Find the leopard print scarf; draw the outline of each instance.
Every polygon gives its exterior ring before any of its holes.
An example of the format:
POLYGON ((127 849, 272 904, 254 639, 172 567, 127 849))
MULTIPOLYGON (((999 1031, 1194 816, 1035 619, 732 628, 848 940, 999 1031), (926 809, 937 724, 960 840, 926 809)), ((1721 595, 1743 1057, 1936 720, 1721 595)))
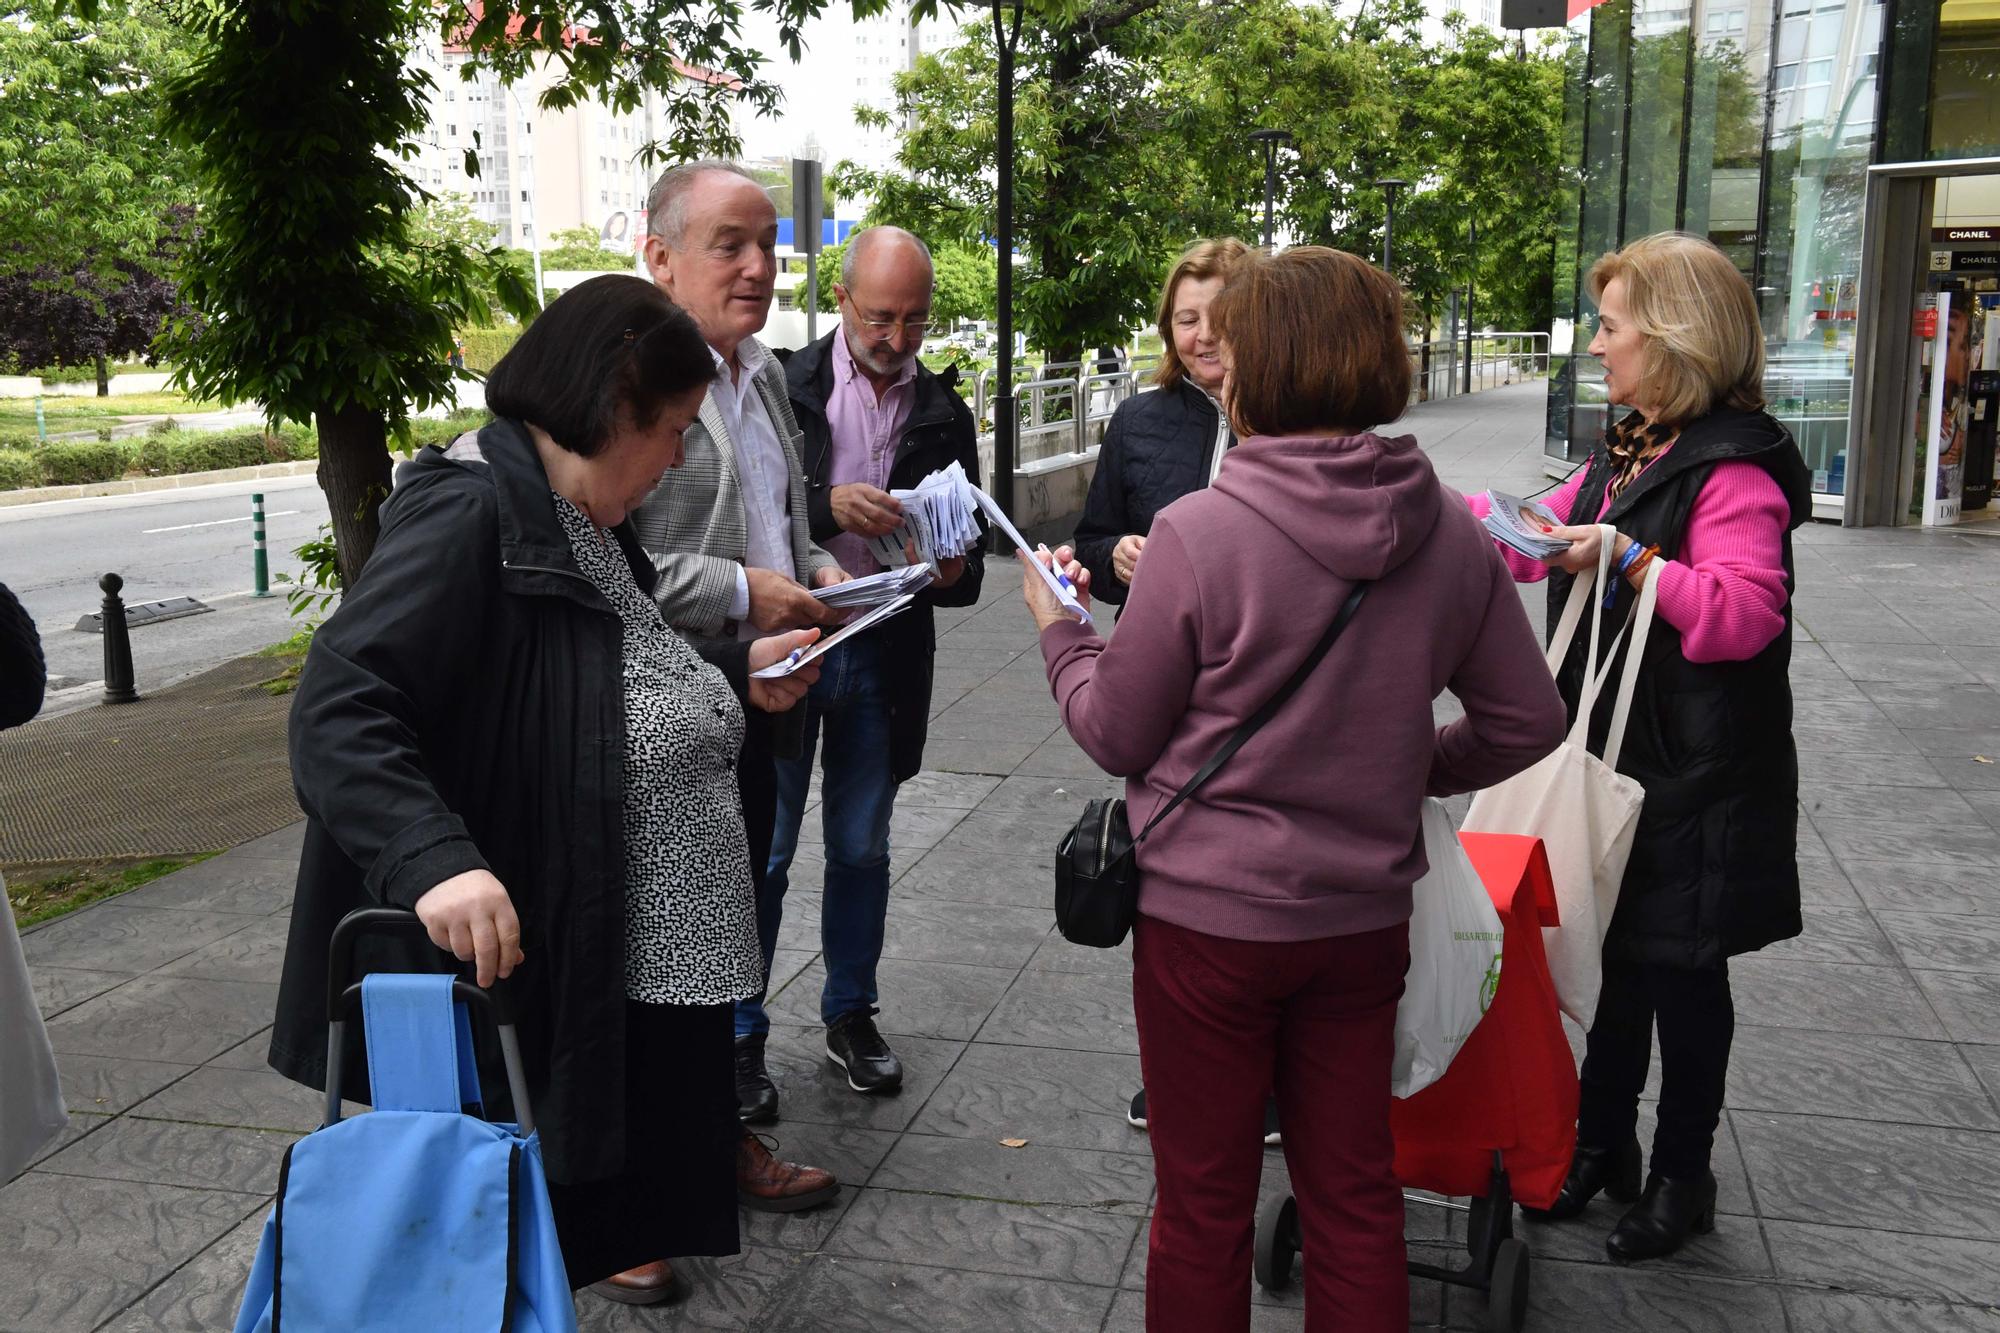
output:
POLYGON ((1643 469, 1667 449, 1677 437, 1677 432, 1671 427, 1656 423, 1648 423, 1638 411, 1632 411, 1607 431, 1606 446, 1614 470, 1607 494, 1614 501, 1643 469))

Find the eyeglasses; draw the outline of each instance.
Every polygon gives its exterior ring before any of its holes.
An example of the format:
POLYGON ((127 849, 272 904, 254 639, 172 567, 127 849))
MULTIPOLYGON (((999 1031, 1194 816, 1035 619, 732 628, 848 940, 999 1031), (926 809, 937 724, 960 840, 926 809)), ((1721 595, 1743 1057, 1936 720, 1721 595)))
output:
POLYGON ((861 327, 872 337, 885 339, 892 336, 896 330, 901 329, 908 337, 920 337, 933 325, 929 318, 903 321, 895 321, 859 320, 861 327))

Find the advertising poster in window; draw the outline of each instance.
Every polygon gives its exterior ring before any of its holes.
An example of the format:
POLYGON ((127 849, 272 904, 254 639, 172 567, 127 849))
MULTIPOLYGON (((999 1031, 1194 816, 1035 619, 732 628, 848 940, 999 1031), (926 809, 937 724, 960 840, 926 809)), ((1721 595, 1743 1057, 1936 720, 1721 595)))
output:
POLYGON ((1924 526, 1948 526, 1958 523, 1962 494, 1966 437, 1969 425, 1969 373, 1971 358, 1971 306, 1962 300, 1955 311, 1952 291, 1946 290, 1921 300, 1917 317, 1925 373, 1920 379, 1917 421, 1919 454, 1923 460, 1921 521, 1924 526))

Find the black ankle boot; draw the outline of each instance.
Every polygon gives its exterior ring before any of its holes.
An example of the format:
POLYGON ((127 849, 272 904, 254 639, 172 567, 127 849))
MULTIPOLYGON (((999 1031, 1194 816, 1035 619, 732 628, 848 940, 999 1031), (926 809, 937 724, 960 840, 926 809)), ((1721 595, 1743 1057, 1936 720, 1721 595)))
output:
POLYGON ((1587 1148, 1580 1145, 1574 1150, 1566 1180, 1556 1201, 1546 1210, 1523 1208, 1523 1213, 1533 1219, 1543 1221, 1563 1221, 1579 1216, 1592 1198, 1601 1191, 1617 1202, 1630 1203, 1639 1197, 1641 1158, 1640 1145, 1635 1138, 1620 1147, 1607 1149, 1587 1148))
POLYGON ((1691 1234, 1706 1234, 1714 1230, 1717 1186, 1712 1172, 1704 1171, 1698 1178, 1672 1179, 1656 1173, 1650 1174, 1643 1194, 1607 1238, 1606 1249, 1615 1261, 1630 1262, 1661 1257, 1676 1251, 1691 1234))

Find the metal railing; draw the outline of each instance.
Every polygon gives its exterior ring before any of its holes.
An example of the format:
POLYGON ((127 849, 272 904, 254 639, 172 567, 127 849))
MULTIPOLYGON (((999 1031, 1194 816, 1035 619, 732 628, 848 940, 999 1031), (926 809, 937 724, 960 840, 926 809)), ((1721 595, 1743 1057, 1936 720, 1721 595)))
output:
MULTIPOLYGON (((1498 332, 1473 335, 1470 362, 1472 392, 1545 377, 1549 374, 1549 334, 1534 332, 1498 332)), ((1438 339, 1411 347, 1412 371, 1412 402, 1419 402, 1466 393, 1467 349, 1464 337, 1453 339, 1438 339)))
MULTIPOLYGON (((1151 385, 1156 357, 1135 358, 1131 368, 1105 372, 1087 372, 1081 363, 1054 363, 1041 367, 1017 366, 1014 387, 1017 414, 1016 467, 1022 469, 1060 459, 1090 454, 1101 441, 1106 425, 1121 403, 1151 385)), ((973 380, 972 410, 981 436, 989 438, 994 428, 994 370, 983 370, 973 380)))

